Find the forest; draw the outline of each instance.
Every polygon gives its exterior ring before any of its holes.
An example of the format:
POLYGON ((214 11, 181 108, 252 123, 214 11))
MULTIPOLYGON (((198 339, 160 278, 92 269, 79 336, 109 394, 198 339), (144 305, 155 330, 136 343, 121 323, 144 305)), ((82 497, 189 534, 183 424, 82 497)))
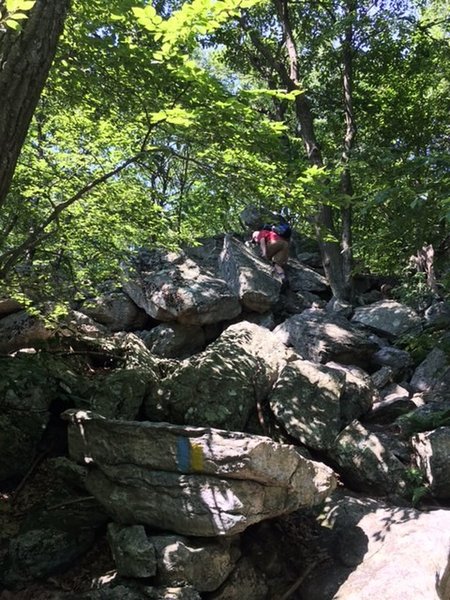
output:
POLYGON ((450 0, 119 0, 0 0, 0 600, 19 600, 297 600, 450 598, 450 471, 450 0), (288 263, 270 264, 265 244, 251 234, 271 218, 292 227, 288 263))
POLYGON ((250 204, 285 213, 299 233, 318 241, 325 273, 335 298, 351 299, 354 274, 362 272, 402 275, 408 270, 408 258, 425 244, 433 244, 438 272, 448 291, 448 273, 439 272, 439 259, 448 251, 450 211, 449 183, 450 95, 449 0, 328 0, 309 2, 286 0, 211 0, 139 2, 135 0, 3 0, 0 4, 0 96, 0 270, 3 292, 30 306, 52 301, 61 311, 68 300, 88 298, 119 277, 121 262, 140 248, 175 248, 213 234, 239 229, 239 213, 250 204))

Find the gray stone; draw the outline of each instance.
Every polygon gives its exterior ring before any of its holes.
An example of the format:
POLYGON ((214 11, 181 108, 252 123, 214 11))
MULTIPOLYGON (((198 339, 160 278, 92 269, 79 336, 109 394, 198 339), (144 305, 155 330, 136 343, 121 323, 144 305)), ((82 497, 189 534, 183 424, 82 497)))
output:
POLYGON ((47 328, 44 322, 37 317, 29 315, 24 309, 8 315, 0 319, 0 353, 3 354, 14 352, 22 348, 38 346, 42 342, 49 339, 53 334, 51 330, 47 328))
POLYGON ((325 363, 329 361, 333 361, 344 364, 353 364, 363 368, 367 366, 373 353, 378 349, 378 345, 370 340, 346 319, 337 315, 331 315, 324 310, 318 309, 309 309, 288 319, 274 329, 274 333, 285 345, 292 346, 303 358, 316 362, 325 363))
POLYGON ((380 366, 386 366, 391 367, 396 378, 406 373, 413 363, 411 356, 407 351, 401 350, 392 346, 385 346, 376 351, 372 357, 373 364, 380 366))
POLYGON ((339 472, 343 474, 353 489, 360 491, 383 495, 389 493, 401 494, 406 486, 406 468, 375 433, 371 432, 356 420, 346 428, 339 435, 333 448, 328 451, 329 456, 338 464, 339 472))
POLYGON ((76 461, 83 461, 97 465, 89 471, 86 483, 88 489, 108 511, 115 521, 125 524, 139 523, 167 529, 185 535, 205 536, 230 535, 240 532, 253 523, 320 502, 335 485, 333 474, 328 467, 301 457, 294 447, 278 444, 269 438, 202 428, 184 428, 167 424, 109 421, 90 414, 69 410, 64 417, 70 420, 69 435, 70 454, 76 461))
POLYGON ((435 328, 442 329, 450 327, 450 304, 447 302, 435 302, 429 307, 425 310, 424 315, 425 320, 428 325, 435 328))
POLYGON ((137 260, 133 270, 128 271, 124 288, 130 298, 150 316, 161 321, 175 321, 191 325, 203 325, 231 319, 241 313, 241 306, 237 297, 228 287, 223 280, 213 276, 183 253, 164 252, 156 250, 152 252, 142 252, 137 260))
POLYGON ((257 401, 265 398, 287 360, 292 353, 279 344, 273 333, 262 327, 248 322, 242 322, 229 326, 216 341, 207 347, 205 351, 181 362, 160 382, 157 390, 147 397, 145 404, 145 415, 150 420, 192 425, 204 425, 235 430, 243 430, 251 412, 257 401))
POLYGON ((329 286, 325 277, 309 267, 294 258, 290 258, 287 271, 288 275, 290 288, 295 292, 323 292, 329 290, 329 286))
POLYGON ((258 256, 254 250, 231 236, 227 235, 224 240, 224 246, 219 259, 219 267, 221 276, 246 309, 261 313, 269 311, 275 304, 279 297, 281 285, 279 281, 271 275, 271 264, 258 256))
POLYGON ((343 365, 333 362, 328 362, 326 366, 344 373, 345 377, 345 383, 343 392, 340 399, 341 409, 341 424, 345 426, 355 419, 361 417, 370 411, 374 403, 379 400, 379 395, 374 385, 370 376, 363 370, 355 366, 343 365))
POLYGON ((126 526, 122 526, 111 522, 108 526, 108 540, 117 569, 118 574, 123 577, 142 578, 150 577, 156 575, 156 554, 154 546, 147 537, 145 529, 142 525, 126 526))
POLYGON ((0 298, 0 318, 19 311, 23 309, 23 306, 17 301, 13 299, 9 298, 0 298))
POLYGON ((359 496, 352 497, 336 493, 326 503, 321 519, 326 536, 334 535, 334 553, 317 565, 298 590, 301 597, 310 600, 382 600, 437 600, 449 597, 448 576, 448 558, 450 550, 450 510, 419 511, 412 508, 392 506, 380 501, 359 496))
POLYGON ((381 368, 371 375, 372 382, 377 389, 380 389, 384 387, 389 383, 392 383, 394 376, 394 369, 386 365, 381 367, 381 368))
POLYGON ((148 319, 148 315, 141 309, 123 292, 118 291, 84 301, 81 311, 96 321, 106 326, 112 331, 127 331, 139 329, 143 327, 148 319))
POLYGON ((412 439, 412 443, 416 456, 416 462, 426 475, 432 494, 436 497, 442 499, 446 499, 450 498, 450 473, 449 466, 450 444, 450 427, 440 427, 435 430, 417 434, 412 439))
POLYGON ((216 590, 225 580, 232 571, 236 561, 240 555, 239 550, 226 539, 197 541, 174 535, 170 536, 152 536, 148 539, 154 546, 157 558, 157 583, 162 586, 191 585, 200 592, 210 592, 216 590))
POLYGON ((421 322, 419 315, 412 309, 393 300, 384 299, 367 306, 357 307, 352 318, 352 322, 364 325, 382 334, 393 337, 397 337, 412 329, 419 327, 421 322))
POLYGON ((31 354, 13 358, 0 358, 1 377, 0 382, 1 412, 0 417, 0 480, 25 474, 31 465, 36 455, 38 445, 50 418, 50 404, 55 397, 56 389, 46 367, 37 355, 31 354))
POLYGON ((338 371, 307 361, 294 361, 284 368, 269 397, 270 406, 275 416, 282 424, 289 434, 308 447, 317 450, 322 450, 332 446, 341 428, 341 407, 340 400, 345 384, 345 375, 338 371))
POLYGON ((250 559, 243 557, 238 563, 235 569, 231 575, 220 589, 212 594, 210 600, 264 600, 268 599, 269 588, 264 575, 261 571, 256 570, 250 559))
POLYGON ((426 357, 415 370, 410 382, 411 390, 418 392, 426 392, 430 391, 437 381, 444 373, 449 366, 449 362, 445 352, 435 347, 426 357))
POLYGON ((184 325, 180 323, 168 323, 161 324, 148 331, 141 332, 140 336, 146 345, 152 353, 165 358, 174 358, 183 359, 204 349, 206 342, 205 334, 203 328, 197 325, 184 325))

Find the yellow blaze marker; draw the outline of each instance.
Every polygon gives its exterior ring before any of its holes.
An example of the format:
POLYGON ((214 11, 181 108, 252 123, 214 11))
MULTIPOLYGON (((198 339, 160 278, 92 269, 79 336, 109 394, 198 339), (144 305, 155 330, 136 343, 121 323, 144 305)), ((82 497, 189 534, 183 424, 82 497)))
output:
POLYGON ((195 471, 201 471, 203 468, 203 452, 201 444, 191 443, 191 468, 195 471))

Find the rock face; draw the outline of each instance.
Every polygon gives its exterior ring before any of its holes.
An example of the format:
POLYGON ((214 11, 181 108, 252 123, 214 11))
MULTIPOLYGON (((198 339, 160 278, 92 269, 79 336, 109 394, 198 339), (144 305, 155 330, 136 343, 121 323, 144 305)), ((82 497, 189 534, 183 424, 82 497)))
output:
POLYGON ((330 451, 330 455, 339 466, 340 471, 345 475, 350 485, 355 489, 380 495, 387 493, 400 493, 406 487, 406 471, 405 466, 390 450, 379 436, 368 431, 362 424, 355 420, 348 427, 343 430, 337 439, 334 448, 330 451))
POLYGON ((66 415, 70 419, 69 444, 71 456, 76 460, 95 464, 87 475, 86 486, 117 522, 127 524, 144 524, 167 529, 184 535, 205 536, 230 535, 241 532, 253 523, 320 502, 336 486, 333 474, 329 468, 304 458, 291 446, 278 444, 269 438, 209 429, 189 427, 185 428, 167 424, 111 421, 86 413, 76 412, 66 415))

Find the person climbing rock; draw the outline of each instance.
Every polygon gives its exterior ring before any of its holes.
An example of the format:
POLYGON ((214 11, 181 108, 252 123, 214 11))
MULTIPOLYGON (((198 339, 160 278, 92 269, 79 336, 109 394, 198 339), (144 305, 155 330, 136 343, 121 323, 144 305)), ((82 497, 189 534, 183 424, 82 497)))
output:
POLYGON ((253 232, 252 237, 252 242, 260 246, 262 257, 273 263, 273 272, 283 281, 287 278, 284 269, 288 261, 289 253, 289 239, 291 232, 289 225, 281 225, 279 226, 272 226, 253 232))

